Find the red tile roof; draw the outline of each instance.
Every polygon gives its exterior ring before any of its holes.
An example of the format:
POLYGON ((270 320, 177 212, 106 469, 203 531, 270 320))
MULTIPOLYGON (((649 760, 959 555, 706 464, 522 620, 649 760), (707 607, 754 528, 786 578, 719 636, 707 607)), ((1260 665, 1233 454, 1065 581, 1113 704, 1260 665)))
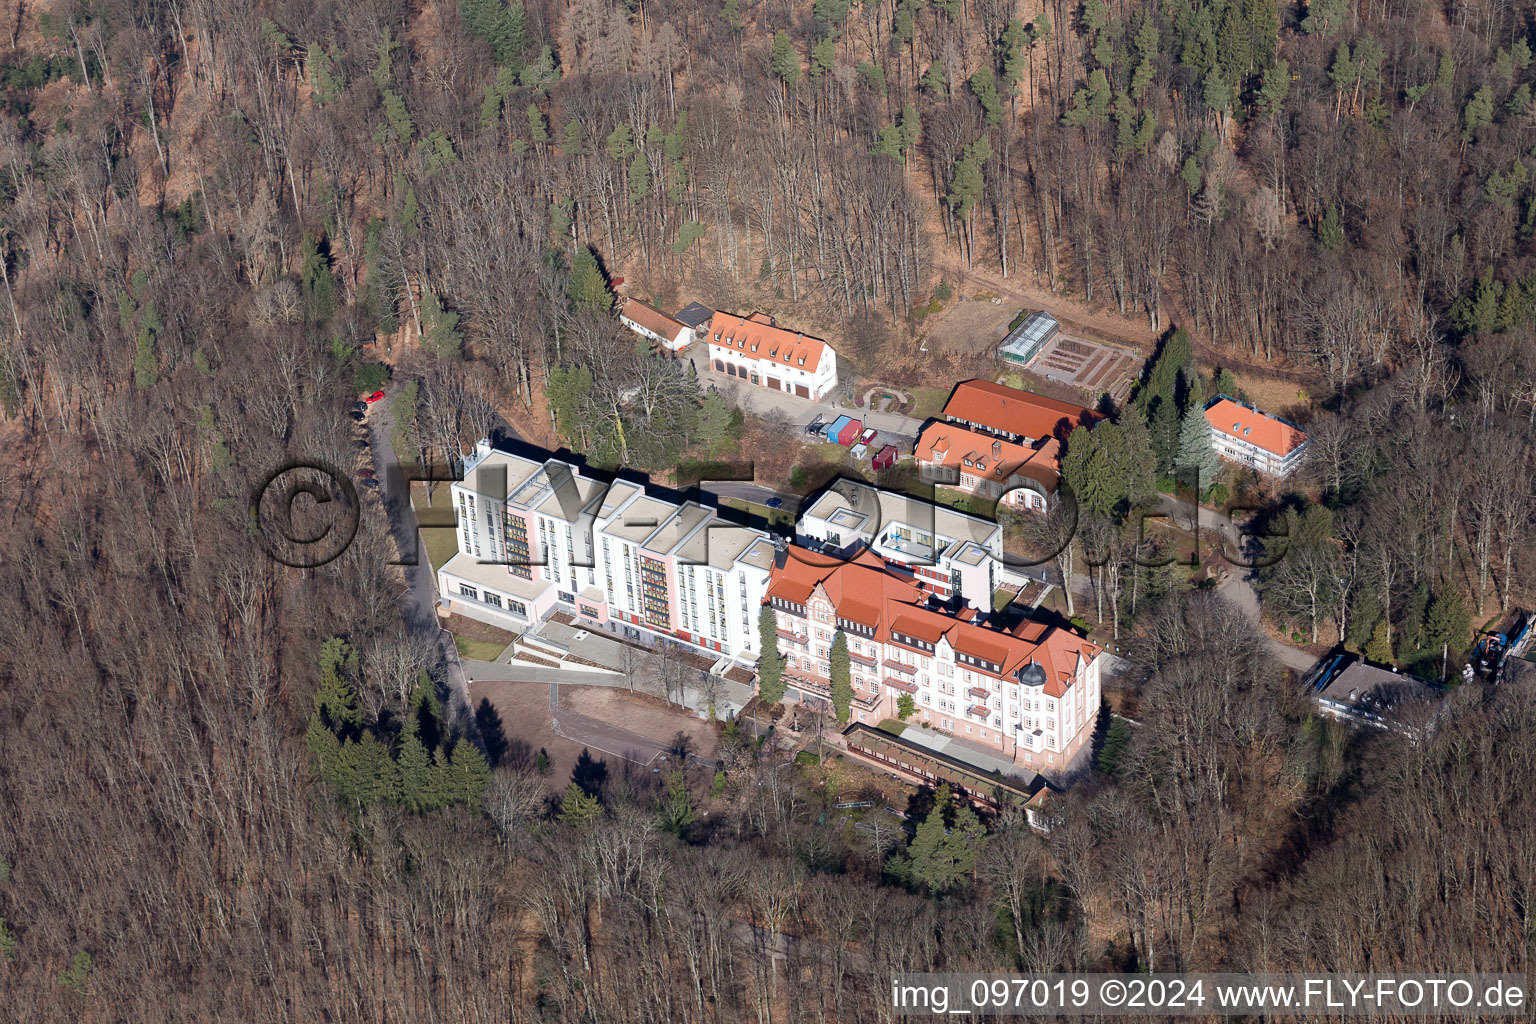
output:
POLYGON ((1221 397, 1213 402, 1205 411, 1213 430, 1257 446, 1279 457, 1284 457, 1306 441, 1305 433, 1277 418, 1238 403, 1229 398, 1221 397))
MULTIPOLYGON (((1101 652, 1097 646, 1071 632, 1028 620, 1008 633, 926 605, 928 592, 910 577, 867 550, 851 561, 834 563, 806 549, 791 545, 783 565, 772 569, 767 595, 803 606, 819 586, 840 617, 873 627, 878 642, 893 643, 892 632, 933 644, 946 640, 955 651, 999 666, 996 678, 1010 678, 1033 661, 1045 670, 1044 693, 1055 698, 1064 695, 1077 669, 1079 656, 1089 663, 1101 652)), ((974 671, 985 671, 974 665, 965 666, 974 671)))
POLYGON ((690 328, 670 316, 639 300, 631 297, 626 299, 621 309, 621 315, 644 329, 669 340, 675 340, 680 333, 687 332, 690 328))
POLYGON ((826 345, 819 339, 778 327, 765 313, 755 313, 746 318, 717 311, 709 322, 709 342, 735 349, 742 357, 815 372, 826 345))
POLYGON ((971 380, 957 384, 943 411, 944 418, 982 425, 998 431, 1034 439, 1055 436, 1063 437, 1078 425, 1090 426, 1101 417, 1091 410, 984 380, 971 380))
POLYGON ((1016 476, 1037 480, 1050 491, 1054 491, 1060 474, 1059 461, 1060 444, 1053 436, 1032 447, 1004 440, 950 423, 934 422, 922 430, 914 446, 914 459, 925 465, 943 465, 960 473, 1003 483, 1016 476))

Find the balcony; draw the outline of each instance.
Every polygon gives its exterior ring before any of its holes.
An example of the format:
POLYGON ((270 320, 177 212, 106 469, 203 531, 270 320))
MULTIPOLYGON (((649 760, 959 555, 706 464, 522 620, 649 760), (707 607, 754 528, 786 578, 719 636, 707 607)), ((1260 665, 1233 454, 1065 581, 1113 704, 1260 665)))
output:
POLYGON ((976 686, 970 688, 968 692, 970 696, 984 700, 990 696, 991 692, 985 687, 976 686))
POLYGON ((776 629, 776 634, 780 639, 798 643, 804 645, 807 641, 807 636, 799 634, 783 629, 776 629))
POLYGON ((898 659, 888 658, 882 663, 885 668, 909 674, 915 674, 917 670, 916 666, 907 664, 898 659))
POLYGON ((849 657, 852 662, 866 667, 873 670, 877 664, 876 660, 872 657, 849 651, 849 657))
POLYGON ((916 694, 917 688, 915 683, 890 676, 885 676, 882 681, 886 685, 894 689, 910 694, 916 694))
POLYGON ((985 719, 989 713, 987 706, 983 704, 976 704, 967 708, 967 712, 970 716, 985 719))

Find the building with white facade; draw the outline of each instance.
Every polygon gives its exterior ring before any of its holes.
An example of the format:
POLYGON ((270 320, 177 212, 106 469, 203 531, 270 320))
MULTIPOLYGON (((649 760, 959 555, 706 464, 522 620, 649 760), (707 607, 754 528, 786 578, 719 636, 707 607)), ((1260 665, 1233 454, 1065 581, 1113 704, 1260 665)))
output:
POLYGON ((656 342, 668 351, 675 352, 685 350, 694 339, 694 329, 645 303, 633 298, 626 298, 620 308, 620 320, 626 327, 645 338, 656 342))
POLYGON ((753 385, 818 400, 833 390, 837 383, 836 354, 832 347, 820 339, 778 327, 773 318, 763 313, 755 313, 746 318, 716 311, 709 321, 707 337, 709 365, 718 372, 742 379, 753 385))
POLYGON ((633 481, 600 479, 563 460, 532 458, 496 449, 483 440, 466 464, 465 477, 450 488, 458 523, 458 553, 438 570, 439 591, 451 610, 519 633, 562 610, 580 625, 638 638, 664 637, 746 665, 756 664, 758 649, 757 618, 773 562, 775 542, 767 533, 722 520, 713 509, 695 502, 670 500, 633 481))
POLYGON ((1100 706, 1101 648, 1073 633, 1028 619, 1010 631, 989 627, 972 607, 954 613, 936 605, 933 589, 922 579, 864 550, 850 561, 835 560, 808 549, 792 545, 780 554, 766 591, 777 622, 777 645, 784 660, 786 684, 804 701, 830 701, 830 648, 838 631, 847 639, 853 688, 850 715, 855 723, 871 724, 895 716, 901 694, 913 695, 917 722, 1037 771, 1063 770, 1091 739, 1100 706))
POLYGON ((796 544, 845 559, 867 548, 892 565, 911 573, 939 600, 960 602, 990 610, 1002 567, 1002 529, 995 521, 900 493, 883 490, 859 481, 839 479, 802 511, 796 525, 796 544))
POLYGON ((1219 394, 1206 404, 1205 413, 1212 428, 1214 449, 1221 458, 1275 478, 1284 478, 1294 472, 1304 455, 1307 443, 1307 435, 1287 420, 1265 413, 1251 405, 1219 394))

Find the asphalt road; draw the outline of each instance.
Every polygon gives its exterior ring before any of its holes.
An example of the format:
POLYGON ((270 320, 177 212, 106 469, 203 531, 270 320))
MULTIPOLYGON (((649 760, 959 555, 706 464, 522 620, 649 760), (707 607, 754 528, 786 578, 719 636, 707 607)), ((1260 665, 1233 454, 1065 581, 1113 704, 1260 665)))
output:
POLYGON ((802 500, 801 496, 778 491, 765 486, 746 482, 721 481, 703 483, 700 488, 704 493, 720 498, 730 498, 748 501, 760 505, 764 505, 773 498, 780 498, 782 510, 792 514, 797 513, 802 500))
POLYGON ((402 566, 408 586, 401 596, 402 615, 408 628, 432 644, 438 653, 439 665, 458 711, 466 715, 472 714, 467 681, 452 635, 442 628, 436 614, 438 595, 436 581, 410 500, 410 487, 400 471, 390 436, 393 422, 387 398, 370 406, 366 422, 378 477, 382 481, 380 495, 401 560, 416 563, 402 566))

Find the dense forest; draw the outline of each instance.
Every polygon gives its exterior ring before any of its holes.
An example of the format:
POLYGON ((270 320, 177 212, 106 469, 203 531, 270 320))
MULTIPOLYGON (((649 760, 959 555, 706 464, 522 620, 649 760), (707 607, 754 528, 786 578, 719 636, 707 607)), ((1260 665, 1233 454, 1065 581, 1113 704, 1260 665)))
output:
POLYGON ((1455 687, 1433 736, 1358 735, 1318 722, 1248 620, 1219 599, 1127 570, 1126 526, 1158 477, 1178 469, 1191 395, 1214 393, 1195 362, 1294 374, 1315 391, 1305 496, 1280 496, 1266 511, 1301 552, 1260 576, 1271 618, 1433 672, 1482 620, 1528 597, 1536 379, 1536 110, 1528 8, 1522 4, 1235 0, 1026 5, 1005 0, 402 3, 396 1, 18 3, 0 64, 0 479, 6 482, 0 597, 0 1007, 20 1021, 828 1021, 889 1019, 886 984, 898 969, 1530 970, 1536 939, 1536 696, 1527 685, 1455 687), (249 495, 289 460, 356 461, 348 403, 389 377, 399 447, 448 463, 497 421, 604 449, 609 459, 653 468, 702 444, 775 455, 786 430, 695 399, 684 373, 614 340, 610 280, 671 302, 686 285, 721 309, 773 302, 843 343, 851 363, 939 374, 911 344, 912 314, 947 280, 1023 279, 1171 336, 1112 430, 1069 446, 1068 474, 1090 512, 1099 619, 1124 616, 1140 727, 1118 734, 1042 836, 1014 808, 984 820, 932 793, 916 797, 917 834, 852 832, 827 813, 834 790, 728 733, 719 774, 658 778, 609 763, 566 783, 431 692, 436 652, 402 626, 392 540, 372 514, 339 559, 308 570, 277 564, 254 538, 249 495))

